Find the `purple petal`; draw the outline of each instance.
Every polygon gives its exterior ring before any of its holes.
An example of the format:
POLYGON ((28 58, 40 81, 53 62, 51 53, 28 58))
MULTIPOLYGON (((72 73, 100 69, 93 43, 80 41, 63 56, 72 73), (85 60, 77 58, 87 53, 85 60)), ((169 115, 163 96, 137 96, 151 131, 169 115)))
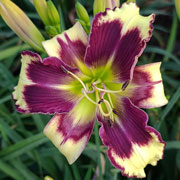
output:
POLYGON ((45 49, 49 56, 54 56, 60 59, 66 64, 73 67, 77 67, 78 62, 84 62, 84 58, 85 52, 87 45, 88 41, 88 37, 84 30, 79 22, 77 22, 73 27, 65 31, 61 34, 56 36, 49 40, 43 42, 43 45, 45 49))
POLYGON ((125 96, 129 97, 133 104, 134 104, 139 107, 144 108, 150 108, 159 107, 164 105, 168 102, 164 94, 164 90, 160 71, 160 67, 161 63, 153 63, 149 64, 135 67, 133 78, 132 80, 124 92, 124 96, 125 96))
MULTIPOLYGON (((88 66, 95 68, 102 66, 105 66, 108 61, 108 66, 112 68, 115 79, 116 78, 122 82, 125 82, 133 78, 132 77, 135 64, 136 65, 138 58, 142 53, 144 49, 152 34, 153 29, 152 24, 154 21, 154 15, 144 17, 139 14, 139 8, 133 3, 128 4, 124 3, 121 8, 116 8, 113 10, 107 9, 104 13, 100 13, 96 15, 93 21, 92 26, 89 43, 89 45, 86 51, 85 62, 88 66)), ((106 71, 109 71, 108 67, 106 71)))
POLYGON ((111 21, 113 22, 108 22, 100 24, 99 22, 99 18, 103 15, 106 15, 106 13, 101 13, 96 15, 93 21, 90 37, 89 45, 87 49, 85 59, 85 63, 89 66, 99 67, 100 66, 105 65, 114 52, 118 42, 118 39, 120 39, 121 35, 120 33, 122 28, 121 22, 120 22, 117 20, 111 21))
POLYGON ((156 165, 157 161, 162 158, 165 144, 162 140, 159 133, 154 129, 146 125, 148 118, 145 112, 139 109, 131 103, 129 99, 125 98, 122 98, 116 101, 120 103, 120 104, 115 105, 116 114, 115 116, 115 120, 112 126, 109 125, 109 119, 105 118, 98 114, 98 119, 101 124, 100 132, 100 136, 103 142, 108 148, 108 156, 113 165, 117 168, 121 169, 122 173, 130 177, 136 177, 141 178, 145 176, 144 168, 149 164, 156 165))
POLYGON ((64 72, 63 68, 67 69, 76 74, 78 71, 77 69, 73 69, 64 64, 63 62, 58 59, 54 57, 50 57, 42 60, 38 54, 27 51, 22 53, 22 65, 19 82, 13 93, 13 99, 15 100, 15 104, 19 112, 28 113, 53 113, 51 114, 58 113, 67 112, 72 109, 77 102, 81 96, 81 93, 77 94, 72 92, 72 89, 75 88, 71 83, 75 81, 71 76, 64 72))
POLYGON ((95 105, 90 102, 85 98, 84 98, 68 113, 54 116, 51 120, 47 125, 44 130, 45 135, 48 137, 59 150, 67 159, 70 164, 72 164, 79 156, 87 144, 92 132, 95 120, 95 105))

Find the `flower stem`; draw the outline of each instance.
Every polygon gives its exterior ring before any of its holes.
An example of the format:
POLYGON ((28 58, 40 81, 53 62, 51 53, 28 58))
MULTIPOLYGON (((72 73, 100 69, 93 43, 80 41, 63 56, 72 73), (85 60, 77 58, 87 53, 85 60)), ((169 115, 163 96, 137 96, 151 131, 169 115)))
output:
POLYGON ((95 126, 95 139, 97 150, 98 160, 99 174, 99 180, 103 180, 102 172, 101 159, 100 145, 99 134, 98 124, 96 121, 95 126))

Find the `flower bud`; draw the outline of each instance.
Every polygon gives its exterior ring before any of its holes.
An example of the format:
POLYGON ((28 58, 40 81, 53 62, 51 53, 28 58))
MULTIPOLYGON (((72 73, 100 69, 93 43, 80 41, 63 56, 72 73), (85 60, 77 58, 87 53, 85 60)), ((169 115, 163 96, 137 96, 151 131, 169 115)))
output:
POLYGON ((51 22, 51 25, 55 25, 60 24, 60 19, 59 14, 55 6, 51 0, 49 0, 47 3, 47 9, 49 18, 51 22))
POLYGON ((77 15, 79 19, 83 21, 87 24, 91 23, 90 22, 90 19, 88 14, 86 10, 82 4, 78 2, 77 2, 75 6, 77 15))
POLYGON ((80 21, 80 23, 83 27, 87 34, 91 33, 90 32, 90 23, 87 24, 83 21, 79 19, 76 19, 76 23, 78 21, 79 23, 80 21))
POLYGON ((38 51, 44 51, 41 42, 44 41, 44 38, 40 32, 32 22, 21 9, 12 2, 13 1, 7 0, 0 0, 0 13, 3 19, 6 23, 22 40, 28 44, 33 48, 38 51))
POLYGON ((48 16, 47 9, 47 5, 46 0, 33 0, 33 2, 37 12, 38 12, 39 15, 45 25, 50 25, 51 23, 51 22, 48 16))
POLYGON ((59 30, 56 30, 60 27, 57 25, 58 26, 53 26, 49 25, 50 26, 45 26, 45 29, 47 33, 48 33, 50 37, 53 37, 57 35, 58 33, 59 35, 59 30))
POLYGON ((136 0, 127 0, 127 3, 134 2, 132 3, 136 3, 136 0))
POLYGON ((119 4, 119 0, 105 0, 105 8, 108 8, 113 9, 115 7, 119 7, 120 3, 119 4))
POLYGON ((94 15, 95 15, 100 12, 104 12, 105 10, 105 0, 94 0, 93 11, 94 15))
POLYGON ((55 180, 49 176, 47 176, 43 179, 46 180, 55 180))
POLYGON ((176 10, 179 20, 180 20, 180 0, 175 0, 175 4, 176 10))

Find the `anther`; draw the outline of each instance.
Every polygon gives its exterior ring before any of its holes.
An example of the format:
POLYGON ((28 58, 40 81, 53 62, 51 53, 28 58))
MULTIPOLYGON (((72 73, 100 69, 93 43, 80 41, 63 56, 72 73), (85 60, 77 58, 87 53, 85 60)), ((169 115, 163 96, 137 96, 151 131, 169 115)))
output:
POLYGON ((129 84, 129 80, 127 81, 123 84, 121 89, 122 89, 123 92, 127 87, 129 84))
POLYGON ((98 104, 101 104, 104 100, 105 99, 100 99, 98 102, 98 104))
POLYGON ((114 109, 113 108, 112 112, 117 115, 118 115, 118 112, 114 109))
POLYGON ((61 64, 61 69, 64 73, 69 74, 69 71, 62 65, 61 64))
POLYGON ((110 127, 113 127, 113 121, 111 119, 107 119, 109 120, 107 121, 110 127))

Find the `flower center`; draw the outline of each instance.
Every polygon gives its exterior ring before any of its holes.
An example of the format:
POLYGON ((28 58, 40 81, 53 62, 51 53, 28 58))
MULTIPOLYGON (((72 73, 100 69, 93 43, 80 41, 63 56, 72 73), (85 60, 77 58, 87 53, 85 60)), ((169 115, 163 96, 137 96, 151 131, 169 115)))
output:
POLYGON ((110 125, 111 126, 112 126, 115 118, 113 117, 118 114, 114 108, 113 102, 111 96, 112 94, 119 93, 123 92, 125 90, 129 83, 129 81, 128 81, 123 84, 121 89, 117 90, 112 90, 108 89, 102 81, 101 79, 97 79, 93 78, 92 82, 87 84, 84 83, 78 76, 73 73, 69 71, 63 66, 61 67, 64 72, 70 75, 78 81, 82 86, 81 92, 89 101, 97 106, 102 116, 106 117, 110 117, 107 119, 109 119, 108 121, 110 125), (95 98, 92 98, 92 94, 94 94, 95 98))

